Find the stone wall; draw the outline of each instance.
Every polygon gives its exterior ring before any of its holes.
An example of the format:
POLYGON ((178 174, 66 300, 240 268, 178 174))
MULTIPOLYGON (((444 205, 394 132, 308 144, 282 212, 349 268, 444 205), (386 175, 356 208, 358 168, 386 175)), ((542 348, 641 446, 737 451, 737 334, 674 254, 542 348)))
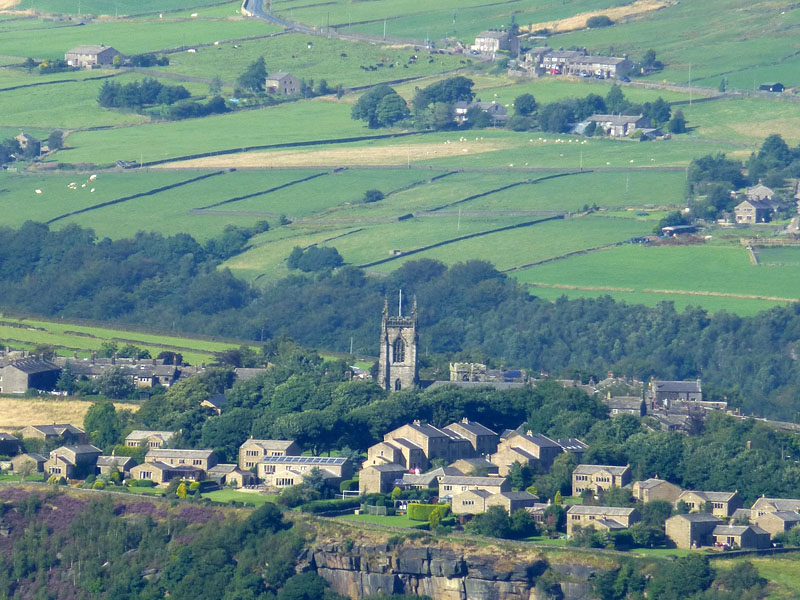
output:
POLYGON ((446 546, 406 543, 395 547, 379 543, 326 542, 310 548, 306 557, 309 568, 314 569, 329 582, 337 593, 356 600, 372 595, 402 593, 426 595, 436 600, 543 600, 547 598, 561 598, 565 600, 589 600, 594 598, 590 581, 601 569, 584 565, 565 563, 550 566, 544 556, 535 552, 516 552, 485 548, 475 550, 446 546), (537 580, 549 569, 550 579, 554 576, 560 583, 560 589, 547 595, 537 590, 537 580))

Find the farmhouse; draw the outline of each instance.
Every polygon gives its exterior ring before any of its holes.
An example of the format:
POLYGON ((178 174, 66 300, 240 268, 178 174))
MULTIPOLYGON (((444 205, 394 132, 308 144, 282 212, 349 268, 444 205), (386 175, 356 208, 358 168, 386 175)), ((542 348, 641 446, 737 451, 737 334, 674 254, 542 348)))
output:
POLYGON ((178 478, 193 481, 199 481, 204 479, 205 475, 205 471, 200 467, 188 465, 183 465, 173 466, 160 461, 149 461, 130 469, 130 475, 132 479, 147 481, 152 481, 158 484, 167 483, 173 479, 178 478))
POLYGON ((342 480, 350 478, 353 473, 351 464, 346 458, 338 457, 277 456, 264 457, 257 465, 257 473, 259 480, 269 488, 284 488, 299 484, 314 471, 318 470, 327 485, 337 487, 342 480))
POLYGON ((81 443, 85 443, 86 437, 84 431, 70 424, 54 424, 50 425, 37 425, 27 426, 20 431, 20 437, 24 439, 29 438, 41 439, 47 441, 60 438, 66 441, 72 441, 81 443))
POLYGON ((617 416, 623 414, 629 414, 641 417, 646 415, 646 405, 642 396, 625 396, 611 397, 610 391, 605 399, 601 400, 609 407, 609 413, 611 417, 617 416))
POLYGON ((131 468, 136 465, 136 461, 132 457, 111 455, 109 456, 100 456, 97 458, 96 465, 100 474, 109 474, 116 470, 125 475, 129 475, 131 468))
POLYGON ((108 358, 98 358, 94 354, 88 358, 72 358, 58 357, 54 359, 55 363, 64 368, 68 365, 71 371, 77 376, 92 380, 97 378, 105 372, 114 368, 118 369, 131 378, 132 383, 138 388, 147 388, 159 385, 170 388, 181 376, 189 376, 196 373, 196 369, 189 367, 184 367, 180 369, 175 365, 166 365, 162 359, 152 359, 145 361, 134 359, 119 358, 115 356, 108 358))
POLYGON ((756 185, 746 188, 745 193, 746 198, 750 200, 772 200, 774 194, 774 190, 760 183, 756 185))
POLYGON ((649 118, 642 115, 613 115, 595 114, 588 118, 584 123, 588 124, 593 123, 606 135, 613 137, 624 137, 630 135, 635 131, 650 127, 651 123, 649 118))
POLYGON ((711 534, 715 545, 726 547, 735 547, 745 549, 762 549, 771 547, 770 534, 759 526, 755 525, 728 525, 720 524, 713 529, 711 534))
POLYGON ((681 488, 664 480, 653 478, 635 482, 632 488, 632 494, 635 499, 644 503, 659 500, 675 503, 682 492, 681 488))
POLYGON ((770 220, 773 212, 773 205, 766 200, 758 199, 749 199, 749 198, 737 204, 734 209, 735 219, 737 224, 747 224, 764 223, 770 220))
POLYGON ((298 456, 302 453, 300 447, 292 440, 266 440, 250 438, 241 445, 239 449, 239 467, 245 470, 249 470, 261 461, 262 458, 269 456, 298 456))
POLYGON ((741 508, 742 502, 740 497, 737 491, 731 492, 720 492, 688 490, 681 493, 676 500, 676 507, 679 502, 685 503, 689 508, 691 512, 704 512, 705 505, 710 505, 711 509, 711 514, 723 518, 731 516, 737 508, 741 508))
POLYGON ((693 513, 689 514, 678 514, 666 520, 665 525, 665 532, 667 537, 678 549, 690 549, 713 544, 712 533, 716 527, 722 523, 721 519, 713 515, 705 513, 693 513))
POLYGON ((800 499, 770 498, 762 496, 752 505, 750 510, 753 518, 757 518, 769 512, 800 512, 800 499))
POLYGON ((103 45, 82 45, 69 50, 65 55, 65 61, 70 66, 78 68, 92 68, 96 66, 109 66, 113 64, 114 57, 121 54, 112 47, 107 47, 103 45))
POLYGON ((767 512, 760 516, 755 518, 752 522, 773 536, 783 533, 800 524, 800 513, 793 511, 776 511, 772 512, 767 512))
POLYGON ((700 377, 694 381, 659 381, 654 379, 649 382, 648 391, 648 399, 651 408, 662 407, 669 408, 670 404, 675 401, 694 402, 702 402, 703 396, 700 377))
POLYGON ((170 466, 179 466, 190 465, 205 471, 217 464, 217 456, 212 450, 206 449, 191 450, 189 449, 173 449, 153 448, 148 451, 145 457, 145 463, 160 462, 170 466))
POLYGON ((266 78, 265 85, 265 89, 267 93, 273 94, 292 95, 300 92, 300 80, 296 77, 288 73, 282 72, 278 72, 266 78))
POLYGON ((580 495, 583 491, 588 489, 596 492, 601 489, 606 490, 612 487, 622 487, 628 484, 631 478, 631 473, 630 466, 624 466, 590 465, 580 464, 573 470, 572 479, 572 496, 580 495))
MULTIPOLYGON (((402 481, 405 473, 405 468, 399 464, 393 463, 366 466, 359 471, 359 492, 361 495, 373 493, 390 493, 398 480, 402 481)), ((409 487, 413 487, 409 483, 409 487)))
POLYGON ((562 448, 563 452, 573 455, 578 463, 580 463, 584 453, 588 448, 588 444, 577 438, 559 438, 554 441, 562 448))
POLYGON ((600 506, 571 505, 567 510, 567 537, 571 536, 576 526, 586 527, 591 526, 598 530, 613 531, 627 528, 641 520, 641 516, 637 508, 608 507, 600 506))
POLYGON ((451 501, 451 509, 454 514, 479 514, 485 512, 493 506, 500 506, 510 514, 517 510, 532 507, 537 503, 538 497, 525 491, 517 492, 508 491, 496 493, 483 489, 475 489, 456 494, 451 501))
POLYGON ((238 488, 253 484, 256 480, 255 474, 250 471, 242 470, 235 464, 218 464, 207 471, 207 479, 215 481, 221 486, 226 485, 238 488))
POLYGON ((482 490, 494 494, 511 491, 511 483, 504 477, 443 476, 439 478, 439 498, 449 498, 466 491, 473 490, 482 490))
POLYGON ((453 103, 453 118, 456 123, 462 124, 468 121, 469 117, 468 113, 473 109, 478 109, 490 117, 492 125, 496 125, 504 123, 508 120, 508 111, 503 105, 493 102, 482 102, 480 100, 472 102, 461 101, 453 103))
POLYGON ((69 479, 94 474, 95 467, 98 457, 103 454, 101 449, 89 444, 81 444, 72 446, 62 446, 50 452, 50 457, 44 464, 44 472, 49 475, 56 475, 69 479))
POLYGON ((47 457, 37 453, 27 453, 25 454, 21 454, 14 457, 10 460, 14 472, 17 473, 24 470, 26 464, 30 464, 34 472, 43 472, 44 464, 48 459, 47 457))
POLYGON ((523 434, 515 432, 502 441, 498 446, 496 453, 492 455, 492 463, 498 466, 500 475, 507 475, 513 462, 518 462, 524 465, 538 463, 545 469, 549 468, 556 456, 562 453, 562 448, 558 443, 543 435, 535 434, 530 430, 523 434))
POLYGON ((475 456, 485 456, 496 451, 498 443, 498 434, 490 429, 465 417, 459 422, 455 422, 445 427, 443 431, 450 432, 457 436, 467 439, 472 447, 475 456))
POLYGON ((495 54, 501 51, 508 51, 512 56, 516 56, 519 52, 519 39, 514 35, 507 31, 485 31, 480 33, 476 36, 475 41, 471 48, 475 52, 487 54, 495 54))
POLYGON ((601 78, 617 78, 627 74, 633 69, 634 65, 627 57, 617 57, 598 55, 591 55, 585 50, 553 50, 547 47, 533 49, 527 54, 523 64, 529 69, 532 69, 539 73, 560 74, 567 74, 585 76, 595 76, 601 78))
POLYGON ((0 368, 0 393, 11 394, 24 394, 28 389, 53 390, 60 374, 60 368, 51 362, 33 357, 28 357, 11 362, 0 368))
POLYGON ((138 447, 144 443, 145 447, 150 449, 157 448, 163 448, 175 437, 175 432, 165 431, 133 430, 125 439, 125 447, 138 447))

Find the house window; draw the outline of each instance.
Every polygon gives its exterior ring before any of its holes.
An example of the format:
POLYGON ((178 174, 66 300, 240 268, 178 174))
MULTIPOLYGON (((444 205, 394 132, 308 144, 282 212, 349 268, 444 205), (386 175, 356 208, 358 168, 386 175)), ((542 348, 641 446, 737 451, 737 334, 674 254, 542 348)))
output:
POLYGON ((400 379, 397 379, 395 382, 394 387, 395 391, 400 391, 402 387, 402 383, 400 379))
POLYGON ((202 465, 202 460, 200 459, 193 459, 192 464, 195 465, 202 465))
POLYGON ((270 474, 275 473, 275 466, 273 465, 265 465, 264 468, 264 473, 266 474, 270 474))
POLYGON ((452 486, 450 485, 444 485, 443 488, 446 491, 450 491, 452 490, 452 486))
POLYGON ((251 468, 254 464, 253 462, 245 462, 245 468, 251 468))
POLYGON ((578 515, 571 515, 571 519, 574 520, 580 520, 581 517, 578 515))
POLYGON ((259 451, 257 450, 247 450, 246 452, 246 456, 259 456, 259 451))
POLYGON ((470 506, 474 505, 474 501, 472 500, 465 500, 461 503, 465 506, 470 506))
POLYGON ((140 478, 145 480, 149 480, 152 479, 152 473, 147 471, 144 471, 140 472, 140 478))
POLYGON ((394 343, 393 348, 393 363, 399 363, 404 362, 405 358, 405 346, 404 342, 402 338, 397 338, 394 343))
POLYGON ((276 481, 276 485, 280 487, 288 486, 292 486, 294 482, 292 478, 278 478, 276 481))

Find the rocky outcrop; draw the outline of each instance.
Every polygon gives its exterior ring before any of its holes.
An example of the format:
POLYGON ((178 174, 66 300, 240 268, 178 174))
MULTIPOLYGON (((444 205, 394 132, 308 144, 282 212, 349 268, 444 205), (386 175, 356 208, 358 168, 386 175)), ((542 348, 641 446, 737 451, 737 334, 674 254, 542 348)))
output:
POLYGON ((355 599, 381 594, 404 593, 426 595, 436 600, 543 600, 547 598, 562 598, 566 600, 586 600, 594 598, 590 581, 599 569, 583 565, 566 563, 550 566, 544 556, 534 551, 521 552, 496 548, 459 547, 449 544, 404 543, 396 546, 378 543, 355 543, 346 542, 319 542, 308 550, 307 564, 329 582, 337 593, 355 599), (549 586, 537 585, 537 581, 548 571, 549 586))

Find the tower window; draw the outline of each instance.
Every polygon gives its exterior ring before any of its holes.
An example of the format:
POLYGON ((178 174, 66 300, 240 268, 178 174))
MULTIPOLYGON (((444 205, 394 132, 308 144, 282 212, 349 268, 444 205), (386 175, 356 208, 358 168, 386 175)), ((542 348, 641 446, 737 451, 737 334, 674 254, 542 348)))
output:
POLYGON ((398 337, 395 341, 393 347, 393 363, 399 363, 404 362, 405 358, 405 345, 402 339, 398 337))
POLYGON ((402 387, 402 384, 400 379, 396 379, 395 383, 394 384, 394 390, 396 391, 400 391, 402 387))

